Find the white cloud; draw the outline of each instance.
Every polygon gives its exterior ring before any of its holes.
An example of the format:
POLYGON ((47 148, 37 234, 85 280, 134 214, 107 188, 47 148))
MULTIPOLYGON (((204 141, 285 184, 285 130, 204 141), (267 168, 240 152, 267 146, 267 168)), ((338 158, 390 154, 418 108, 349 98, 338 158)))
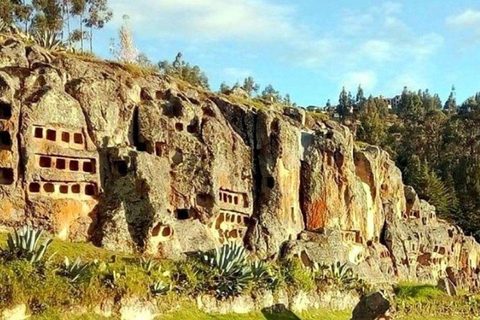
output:
POLYGON ((251 45, 268 47, 272 53, 278 53, 277 58, 284 60, 289 59, 293 64, 318 66, 325 62, 329 53, 324 48, 332 48, 331 40, 312 34, 311 29, 304 26, 300 22, 294 5, 282 5, 269 0, 134 0, 111 0, 110 4, 114 12, 118 12, 113 26, 117 27, 121 22, 121 15, 126 14, 130 15, 131 26, 135 34, 145 38, 160 40, 173 40, 180 39, 201 44, 205 47, 219 42, 229 42, 237 44, 251 45))
POLYGON ((364 90, 370 91, 376 88, 377 80, 377 76, 375 72, 370 70, 366 70, 364 71, 360 71, 350 72, 345 75, 343 81, 342 86, 346 86, 347 90, 351 90, 356 89, 360 84, 364 90))
POLYGON ((480 11, 470 9, 466 9, 463 13, 456 15, 450 16, 446 18, 446 22, 448 26, 456 28, 479 28, 480 26, 480 11))
POLYGON ((373 40, 368 40, 363 44, 362 49, 362 53, 370 58, 375 61, 380 62, 389 61, 392 57, 393 53, 392 51, 394 48, 390 42, 384 40, 380 40, 372 39, 373 40))

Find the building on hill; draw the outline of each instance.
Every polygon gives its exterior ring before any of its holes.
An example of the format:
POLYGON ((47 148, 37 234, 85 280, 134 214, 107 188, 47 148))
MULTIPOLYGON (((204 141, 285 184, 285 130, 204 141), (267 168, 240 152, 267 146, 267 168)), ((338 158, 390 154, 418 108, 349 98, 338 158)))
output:
POLYGON ((400 104, 401 102, 401 95, 397 95, 392 98, 385 98, 386 101, 388 105, 388 109, 391 110, 396 110, 400 104))

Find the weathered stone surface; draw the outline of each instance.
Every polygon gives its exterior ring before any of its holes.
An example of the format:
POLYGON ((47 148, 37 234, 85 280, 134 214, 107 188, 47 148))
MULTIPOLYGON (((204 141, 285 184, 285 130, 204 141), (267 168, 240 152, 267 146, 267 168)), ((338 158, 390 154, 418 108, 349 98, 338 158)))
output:
POLYGON ((361 277, 381 285, 400 280, 416 280, 436 284, 440 278, 448 277, 458 288, 477 289, 479 284, 480 246, 456 227, 436 217, 435 208, 419 198, 413 189, 403 185, 400 171, 385 151, 373 146, 356 146, 351 131, 336 122, 313 119, 302 110, 293 108, 280 109, 271 104, 260 111, 239 96, 219 95, 203 91, 176 80, 153 75, 135 79, 121 64, 76 58, 68 55, 52 54, 37 47, 27 47, 15 38, 9 38, 0 43, 0 225, 17 226, 28 222, 63 239, 88 240, 113 250, 138 251, 164 257, 181 258, 188 252, 210 249, 231 241, 243 243, 261 258, 299 257, 305 264, 347 262, 361 277))

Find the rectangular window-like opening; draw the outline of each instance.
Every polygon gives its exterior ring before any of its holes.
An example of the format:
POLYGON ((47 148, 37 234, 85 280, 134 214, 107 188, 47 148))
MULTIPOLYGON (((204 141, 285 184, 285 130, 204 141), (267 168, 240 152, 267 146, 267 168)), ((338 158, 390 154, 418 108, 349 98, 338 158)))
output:
POLYGON ((69 165, 69 170, 74 171, 79 171, 79 162, 76 160, 70 160, 69 165))
POLYGON ((50 183, 45 183, 43 187, 44 191, 48 193, 52 193, 55 191, 55 187, 54 184, 50 183))
POLYGON ((79 144, 83 144, 83 135, 80 133, 75 133, 74 136, 74 143, 79 144))
POLYGON ((238 196, 234 196, 234 204, 237 205, 238 205, 239 201, 238 196))
POLYGON ((74 185, 72 185, 71 190, 72 188, 72 193, 77 194, 81 193, 80 192, 80 185, 76 184, 74 185))
POLYGON ((29 187, 29 191, 32 193, 39 193, 40 191, 40 184, 38 183, 30 183, 29 187))
POLYGON ((83 162, 83 172, 90 173, 95 173, 95 160, 91 160, 83 162))
POLYGON ((70 133, 66 132, 62 132, 61 139, 64 142, 69 143, 70 141, 70 133))
POLYGON ((46 139, 52 141, 56 141, 56 130, 51 129, 47 129, 46 135, 46 139))
POLYGON ((10 185, 13 184, 14 180, 14 174, 13 169, 9 168, 0 168, 0 184, 6 185, 10 185))
POLYGON ((39 127, 36 127, 34 130, 34 137, 37 138, 42 139, 43 137, 43 135, 44 129, 39 127))
POLYGON ((45 156, 41 156, 39 159, 39 164, 41 168, 50 168, 52 164, 52 159, 49 157, 45 156))
POLYGON ((9 132, 7 131, 0 131, 0 150, 3 149, 11 149, 12 143, 11 137, 9 132))
POLYGON ((68 194, 68 185, 61 185, 59 188, 60 193, 63 194, 68 194))
POLYGON ((176 123, 175 126, 176 131, 180 132, 183 131, 184 127, 185 126, 181 123, 176 123))
POLYGON ((89 196, 93 196, 96 195, 96 186, 94 185, 86 185, 85 188, 85 194, 89 196))
POLYGON ((192 217, 189 209, 177 209, 175 213, 177 219, 180 220, 187 220, 191 218, 192 217))
POLYGON ((66 168, 66 161, 65 159, 57 158, 56 161, 56 168, 59 170, 65 170, 66 168))
POLYGON ((0 102, 0 119, 3 120, 8 120, 11 118, 12 114, 12 109, 11 105, 3 102, 0 102))

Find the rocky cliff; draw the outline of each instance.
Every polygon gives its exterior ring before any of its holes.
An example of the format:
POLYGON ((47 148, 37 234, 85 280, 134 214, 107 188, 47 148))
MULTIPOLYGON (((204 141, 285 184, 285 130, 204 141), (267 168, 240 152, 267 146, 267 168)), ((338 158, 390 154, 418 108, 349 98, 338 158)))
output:
POLYGON ((28 223, 46 230, 58 237, 75 241, 90 241, 107 248, 128 251, 140 250, 156 256, 178 258, 188 252, 210 249, 230 241, 242 243, 259 257, 280 259, 297 256, 308 266, 314 262, 329 263, 339 260, 350 263, 361 276, 373 282, 384 283, 406 279, 430 282, 448 276, 456 285, 475 288, 479 274, 480 247, 472 238, 464 236, 460 229, 436 217, 434 207, 419 199, 413 189, 403 185, 401 174, 386 152, 374 146, 357 147, 349 130, 335 122, 316 120, 300 109, 256 108, 233 97, 206 92, 182 82, 157 75, 133 76, 125 66, 75 55, 49 53, 36 46, 28 46, 14 38, 0 36, 0 224, 12 226, 28 223))

